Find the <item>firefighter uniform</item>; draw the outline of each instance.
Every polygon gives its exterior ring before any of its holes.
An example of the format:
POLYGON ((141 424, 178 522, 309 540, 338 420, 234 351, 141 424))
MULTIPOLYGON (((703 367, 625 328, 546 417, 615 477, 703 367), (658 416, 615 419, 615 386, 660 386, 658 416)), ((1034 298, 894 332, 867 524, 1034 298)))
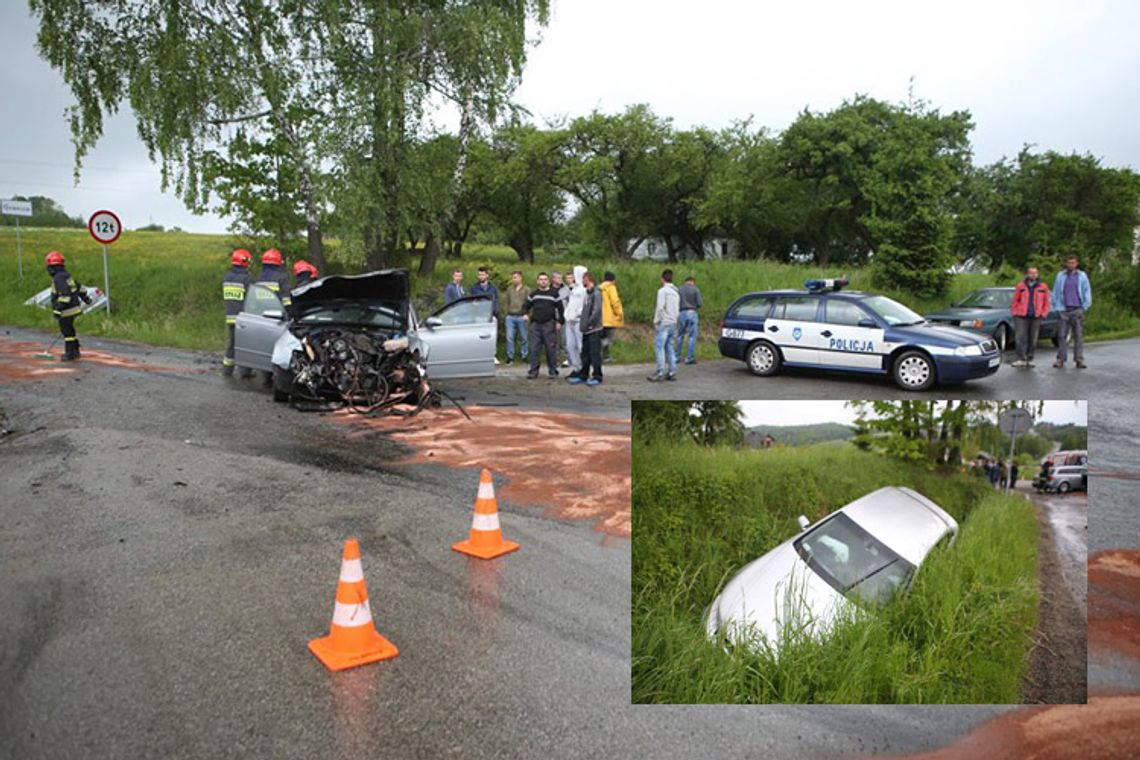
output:
POLYGON ((61 334, 64 339, 65 349, 60 361, 72 361, 80 358, 80 346, 74 326, 75 318, 83 312, 82 303, 91 303, 85 287, 77 283, 64 267, 63 256, 57 252, 51 252, 47 258, 47 268, 52 277, 51 300, 53 314, 57 320, 61 334))
POLYGON ((223 371, 227 374, 232 374, 235 363, 235 329, 237 316, 243 309, 246 292, 249 284, 249 278, 248 265, 241 265, 235 262, 223 277, 222 287, 227 333, 227 344, 223 361, 223 371))
POLYGON ((256 282, 264 284, 276 293, 284 306, 289 306, 291 302, 290 294, 291 290, 288 273, 280 266, 269 264, 264 264, 256 282))

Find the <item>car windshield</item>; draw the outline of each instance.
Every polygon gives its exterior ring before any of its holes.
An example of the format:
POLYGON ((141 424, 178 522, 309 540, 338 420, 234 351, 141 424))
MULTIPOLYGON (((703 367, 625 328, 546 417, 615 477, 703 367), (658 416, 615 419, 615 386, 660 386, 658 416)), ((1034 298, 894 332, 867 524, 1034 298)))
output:
POLYGON ((962 307, 983 308, 994 308, 1007 309, 1011 307, 1014 293, 1010 290, 977 290, 972 292, 960 301, 958 305, 962 307))
POLYGON ((925 321, 922 316, 893 300, 884 296, 878 295, 865 298, 861 302, 878 315, 890 326, 897 326, 923 323, 925 321))
POLYGON ((840 593, 875 604, 887 603, 904 586, 914 567, 840 511, 794 542, 795 549, 806 564, 840 593))
POLYGON ((400 311, 400 304, 396 302, 385 302, 383 303, 327 305, 308 310, 297 320, 299 324, 328 324, 355 325, 388 329, 405 329, 404 319, 400 311))

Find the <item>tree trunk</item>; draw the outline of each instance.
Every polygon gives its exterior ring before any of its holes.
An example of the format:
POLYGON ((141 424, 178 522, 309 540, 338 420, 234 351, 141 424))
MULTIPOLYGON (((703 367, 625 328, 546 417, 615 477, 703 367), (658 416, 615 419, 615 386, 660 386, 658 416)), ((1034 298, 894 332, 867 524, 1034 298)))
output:
POLYGON ((426 235, 423 252, 421 256, 420 263, 417 273, 420 278, 429 278, 433 275, 436 263, 440 254, 440 247, 439 240, 433 231, 429 230, 426 235))
POLYGON ((534 263, 534 257, 533 240, 529 234, 518 234, 510 236, 508 243, 512 249, 516 251, 519 261, 532 264, 534 263))

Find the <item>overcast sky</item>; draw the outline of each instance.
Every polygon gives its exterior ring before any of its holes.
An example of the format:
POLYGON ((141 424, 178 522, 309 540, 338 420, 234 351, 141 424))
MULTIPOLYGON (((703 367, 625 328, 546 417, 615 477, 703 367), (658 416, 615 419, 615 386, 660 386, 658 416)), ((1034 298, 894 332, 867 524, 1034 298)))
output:
MULTIPOLYGON (((739 401, 744 413, 744 424, 749 427, 761 425, 802 425, 828 422, 853 423, 856 418, 855 411, 847 406, 845 401, 739 401)), ((1083 400, 1045 400, 1042 414, 1035 421, 1059 424, 1072 424, 1087 426, 1087 402, 1083 400)), ((1034 408, 1037 401, 1027 401, 1027 408, 1034 408)))
MULTIPOLYGON (((578 116, 596 108, 609 113, 641 101, 682 129, 701 124, 718 129, 746 116, 778 133, 804 109, 828 111, 858 92, 895 103, 906 99, 910 77, 914 77, 916 95, 943 111, 969 109, 977 126, 971 136, 977 164, 1015 155, 1026 142, 1057 151, 1091 153, 1110 165, 1140 168, 1140 43, 1140 2, 1064 2, 824 2, 776 3, 553 0, 552 18, 531 58, 516 99, 541 123, 561 115, 578 116)), ((88 158, 79 188, 71 184, 72 147, 63 112, 72 99, 58 76, 34 51, 35 27, 23 1, 0 1, 0 99, 0 197, 43 194, 59 200, 70 214, 85 216, 101 206, 118 211, 128 229, 154 222, 201 232, 224 232, 227 223, 215 216, 193 217, 172 195, 160 193, 158 175, 136 137, 132 115, 123 112, 109 121, 103 139, 88 158)), ((441 113, 439 124, 454 121, 441 113)))

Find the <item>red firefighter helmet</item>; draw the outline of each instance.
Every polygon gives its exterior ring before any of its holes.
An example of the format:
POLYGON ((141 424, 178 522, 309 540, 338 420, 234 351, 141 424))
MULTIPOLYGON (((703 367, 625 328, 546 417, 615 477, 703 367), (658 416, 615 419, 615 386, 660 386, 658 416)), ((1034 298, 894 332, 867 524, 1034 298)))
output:
POLYGON ((247 267, 252 263, 252 255, 246 249, 235 249, 231 256, 231 263, 238 266, 247 267))
POLYGON ((261 255, 261 264, 268 264, 280 266, 283 265, 283 258, 281 253, 279 250, 271 248, 267 250, 261 255))
POLYGON ((296 262, 293 267, 293 275, 299 277, 303 272, 307 272, 311 277, 315 277, 318 275, 318 271, 316 267, 303 259, 296 262))
POLYGON ((63 255, 57 251, 50 251, 45 258, 45 266, 54 266, 56 265, 61 266, 65 264, 63 255))

